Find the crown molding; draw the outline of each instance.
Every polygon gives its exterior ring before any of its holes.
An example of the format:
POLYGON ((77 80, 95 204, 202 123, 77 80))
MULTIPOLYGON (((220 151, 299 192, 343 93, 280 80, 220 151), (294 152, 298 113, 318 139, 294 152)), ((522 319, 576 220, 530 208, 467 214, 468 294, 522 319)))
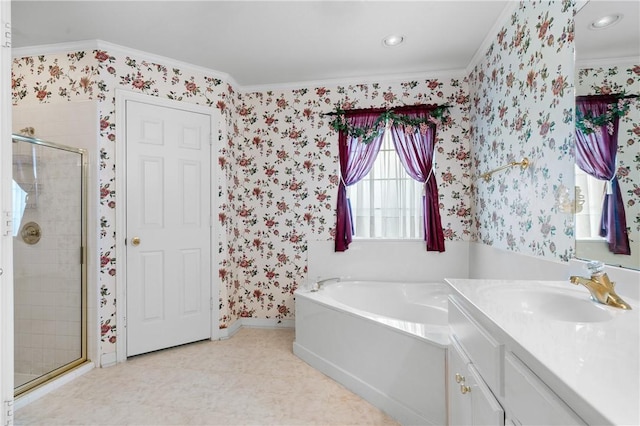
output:
POLYGON ((51 54, 58 54, 76 51, 93 50, 103 50, 108 52, 131 56, 170 67, 188 71, 192 71, 204 74, 211 77, 218 78, 236 88, 240 87, 233 77, 226 73, 191 64, 170 58, 100 40, 87 40, 70 43, 63 43, 33 46, 22 48, 12 48, 12 58, 31 56, 35 56, 51 54))
POLYGON ((233 77, 225 73, 158 55, 99 40, 86 40, 76 42, 41 45, 12 49, 12 58, 66 53, 75 51, 98 50, 103 50, 113 54, 126 55, 171 67, 179 68, 184 71, 194 71, 220 79, 229 84, 239 93, 248 93, 317 87, 374 83, 388 83, 435 78, 464 78, 467 74, 464 69, 450 70, 425 71, 402 74, 387 74, 308 81, 243 86, 237 83, 233 77))
POLYGON ((576 69, 589 68, 611 66, 635 66, 640 65, 640 57, 618 57, 616 58, 593 59, 579 60, 575 60, 575 65, 576 69))
POLYGON ((79 51, 99 49, 99 40, 85 40, 81 41, 66 43, 62 43, 39 45, 17 48, 12 48, 11 51, 12 58, 19 58, 23 57, 47 55, 65 53, 73 51, 79 51))
POLYGON ((472 72, 474 67, 485 57, 487 51, 494 40, 500 29, 511 15, 516 11, 519 6, 519 2, 515 1, 508 1, 497 20, 487 34, 487 35, 465 69, 466 75, 468 75, 472 72))
POLYGON ((464 69, 451 70, 426 71, 402 74, 389 74, 373 75, 356 77, 340 78, 273 84, 239 86, 242 93, 249 93, 271 91, 276 91, 314 87, 328 87, 376 83, 386 83, 403 82, 413 80, 420 80, 444 78, 465 78, 467 74, 464 69))

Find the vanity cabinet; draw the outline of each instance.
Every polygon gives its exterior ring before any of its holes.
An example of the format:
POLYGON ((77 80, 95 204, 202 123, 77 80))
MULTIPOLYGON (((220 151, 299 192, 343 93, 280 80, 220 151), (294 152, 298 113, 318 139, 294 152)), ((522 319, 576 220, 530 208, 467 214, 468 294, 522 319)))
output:
POLYGON ((474 366, 455 339, 452 339, 448 351, 448 411, 449 415, 448 419, 450 425, 495 425, 500 426, 504 425, 504 411, 474 366))
POLYGON ((448 420, 450 425, 582 425, 587 424, 568 406, 512 352, 507 339, 484 326, 453 296, 449 297, 449 324, 451 332, 451 340, 448 350, 448 370, 447 375, 448 397, 448 420))
POLYGON ((505 393, 504 404, 509 407, 512 417, 516 420, 516 424, 535 424, 552 426, 577 425, 582 425, 586 424, 548 387, 521 361, 512 352, 506 352, 505 357, 505 393))

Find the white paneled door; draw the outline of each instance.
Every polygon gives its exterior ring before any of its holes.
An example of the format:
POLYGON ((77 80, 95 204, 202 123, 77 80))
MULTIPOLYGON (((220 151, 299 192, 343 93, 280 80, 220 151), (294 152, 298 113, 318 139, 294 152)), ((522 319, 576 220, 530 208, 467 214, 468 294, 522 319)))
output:
POLYGON ((126 297, 127 357, 208 338, 211 334, 211 231, 210 153, 211 115, 135 101, 126 100, 127 195, 126 212, 127 227, 126 258, 127 271, 126 297))

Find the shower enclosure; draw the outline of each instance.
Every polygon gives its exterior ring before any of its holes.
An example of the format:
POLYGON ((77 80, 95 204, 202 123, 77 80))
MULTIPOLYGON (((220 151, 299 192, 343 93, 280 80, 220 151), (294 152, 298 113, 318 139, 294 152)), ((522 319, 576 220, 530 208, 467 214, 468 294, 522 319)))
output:
POLYGON ((13 194, 14 300, 15 396, 20 395, 87 361, 86 296, 86 154, 84 150, 64 146, 25 136, 13 135, 13 194))

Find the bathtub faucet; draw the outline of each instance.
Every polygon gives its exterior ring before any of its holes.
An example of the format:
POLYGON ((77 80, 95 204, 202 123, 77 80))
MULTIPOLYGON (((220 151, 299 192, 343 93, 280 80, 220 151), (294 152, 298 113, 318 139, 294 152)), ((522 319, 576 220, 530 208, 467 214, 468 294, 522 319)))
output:
POLYGON ((318 291, 325 283, 330 282, 340 282, 340 277, 330 277, 332 278, 318 279, 316 282, 312 283, 311 290, 313 292, 318 291))
POLYGON ((570 276, 570 282, 576 285, 581 284, 587 288, 590 292, 593 300, 603 304, 622 309, 632 309, 630 305, 629 305, 617 295, 614 289, 614 284, 616 283, 611 282, 606 273, 603 272, 604 266, 602 263, 596 261, 588 263, 588 267, 591 273, 591 278, 575 276, 570 276))

